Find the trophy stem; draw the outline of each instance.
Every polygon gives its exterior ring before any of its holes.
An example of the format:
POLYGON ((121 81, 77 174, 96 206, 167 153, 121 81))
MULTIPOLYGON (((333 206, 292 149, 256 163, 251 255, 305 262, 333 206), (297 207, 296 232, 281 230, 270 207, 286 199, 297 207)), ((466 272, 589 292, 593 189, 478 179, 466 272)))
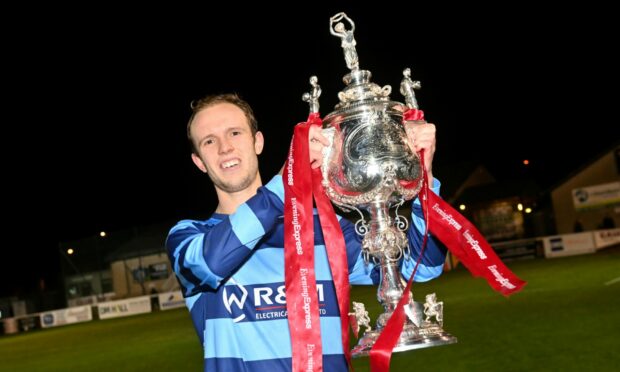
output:
MULTIPOLYGON (((381 274, 377 295, 378 300, 384 308, 384 312, 378 316, 375 329, 366 331, 352 351, 352 355, 356 357, 368 355, 371 349, 387 323, 403 295, 406 285, 400 272, 400 260, 408 247, 405 233, 394 226, 393 221, 389 214, 389 205, 383 201, 375 201, 368 206, 371 215, 370 230, 362 242, 363 249, 372 257, 374 262, 379 265, 381 274)), ((433 313, 435 321, 430 320, 431 313, 429 309, 436 310, 435 294, 427 295, 427 301, 424 305, 414 301, 411 294, 409 303, 405 307, 406 319, 398 342, 392 352, 397 352, 447 344, 456 343, 458 339, 442 330, 442 308, 437 314, 433 313), (428 302, 430 296, 433 300, 428 302)))
MULTIPOLYGON (((380 262, 381 277, 379 286, 377 290, 377 298, 378 300, 384 308, 385 312, 384 314, 391 314, 395 309, 402 296, 405 286, 400 278, 398 263, 388 260, 383 257, 380 262)), ((377 326, 382 329, 385 324, 379 318, 377 326)), ((390 318, 388 317, 385 322, 390 318)))

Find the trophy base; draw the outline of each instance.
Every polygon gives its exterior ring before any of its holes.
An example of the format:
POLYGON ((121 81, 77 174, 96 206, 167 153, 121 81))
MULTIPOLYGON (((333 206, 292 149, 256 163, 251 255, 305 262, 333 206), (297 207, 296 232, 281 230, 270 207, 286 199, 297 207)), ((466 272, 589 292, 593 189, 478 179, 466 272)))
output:
MULTIPOLYGON (((457 338, 444 331, 438 324, 432 323, 425 323, 420 328, 408 322, 403 328, 399 341, 394 348, 392 352, 400 352, 455 343, 457 342, 457 338)), ((351 353, 354 358, 368 356, 372 347, 382 332, 375 330, 365 332, 363 337, 359 341, 357 346, 352 349, 351 353)))

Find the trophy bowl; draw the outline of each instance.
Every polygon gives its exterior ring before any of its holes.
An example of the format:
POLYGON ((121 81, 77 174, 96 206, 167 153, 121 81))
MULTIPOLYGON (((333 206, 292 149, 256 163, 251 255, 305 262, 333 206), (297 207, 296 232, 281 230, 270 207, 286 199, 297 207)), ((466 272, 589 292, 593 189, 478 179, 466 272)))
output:
POLYGON ((332 112, 323 119, 324 127, 328 132, 328 136, 333 138, 331 150, 328 154, 325 178, 331 190, 336 192, 329 196, 338 204, 351 204, 363 207, 378 199, 397 204, 402 198, 410 199, 418 193, 422 184, 422 176, 419 156, 412 152, 407 143, 407 138, 402 123, 403 117, 402 104, 390 101, 362 100, 332 112), (408 184, 415 183, 415 187, 403 188, 401 180, 408 184), (329 132, 333 128, 333 134, 329 132))

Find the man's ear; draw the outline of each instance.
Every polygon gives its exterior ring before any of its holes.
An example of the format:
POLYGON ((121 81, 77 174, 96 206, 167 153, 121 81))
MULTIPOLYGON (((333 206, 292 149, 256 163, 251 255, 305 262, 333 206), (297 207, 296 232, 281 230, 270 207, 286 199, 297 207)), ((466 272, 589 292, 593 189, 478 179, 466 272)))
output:
POLYGON ((199 156, 194 153, 192 153, 191 156, 192 160, 197 167, 204 173, 207 173, 207 169, 204 163, 199 156))
POLYGON ((254 148, 255 146, 255 152, 257 155, 261 154, 263 149, 264 143, 264 138, 261 131, 257 131, 255 135, 254 148))

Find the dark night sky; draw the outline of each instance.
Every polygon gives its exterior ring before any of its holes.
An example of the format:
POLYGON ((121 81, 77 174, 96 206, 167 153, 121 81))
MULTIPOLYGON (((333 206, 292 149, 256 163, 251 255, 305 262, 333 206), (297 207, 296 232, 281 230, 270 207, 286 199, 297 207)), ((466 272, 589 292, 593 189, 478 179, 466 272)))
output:
POLYGON ((245 8, 219 14, 208 8, 90 9, 70 9, 80 17, 44 17, 45 9, 29 23, 34 29, 32 39, 13 40, 10 76, 15 84, 13 98, 19 111, 19 142, 27 167, 16 166, 9 188, 9 198, 15 197, 19 208, 10 217, 17 222, 8 235, 16 237, 7 252, 1 295, 32 290, 39 277, 53 283, 58 264, 58 242, 91 236, 101 230, 109 231, 174 219, 204 217, 214 209, 212 185, 191 163, 184 133, 191 100, 208 93, 236 91, 252 104, 267 141, 261 167, 264 182, 282 166, 294 123, 305 118, 308 106, 299 98, 308 88, 308 77, 318 75, 322 91, 322 114, 332 110, 346 70, 340 40, 329 34, 329 17, 343 10, 357 23, 355 33, 361 68, 372 71, 374 83, 393 85, 392 99, 402 101, 398 88, 403 67, 410 67, 423 86, 416 96, 429 121, 438 124, 437 166, 454 164, 464 160, 480 161, 501 179, 509 179, 519 172, 524 157, 532 161, 531 173, 544 187, 553 184, 619 140, 618 95, 617 21, 609 10, 559 8, 545 13, 525 6, 501 9, 465 6, 424 9, 415 4, 390 7, 386 1, 363 9, 360 5, 322 6, 309 2, 306 10, 261 10, 245 8), (17 278, 11 270, 19 268, 17 278))

